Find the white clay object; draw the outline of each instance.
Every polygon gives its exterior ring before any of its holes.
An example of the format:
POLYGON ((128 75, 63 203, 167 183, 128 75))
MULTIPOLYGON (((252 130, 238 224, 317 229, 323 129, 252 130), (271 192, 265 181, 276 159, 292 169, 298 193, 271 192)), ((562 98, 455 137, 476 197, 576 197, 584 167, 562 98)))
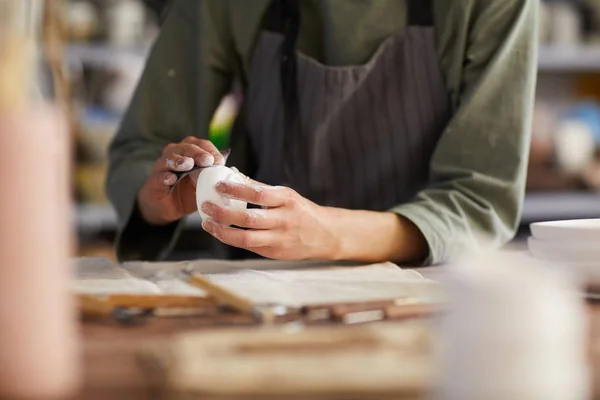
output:
POLYGON ((204 202, 210 201, 216 204, 230 208, 237 209, 246 209, 247 203, 243 201, 228 198, 219 194, 216 190, 216 184, 222 181, 243 184, 247 182, 244 175, 231 168, 224 166, 214 166, 202 170, 198 177, 196 184, 196 200, 198 209, 202 220, 209 218, 201 209, 204 202))

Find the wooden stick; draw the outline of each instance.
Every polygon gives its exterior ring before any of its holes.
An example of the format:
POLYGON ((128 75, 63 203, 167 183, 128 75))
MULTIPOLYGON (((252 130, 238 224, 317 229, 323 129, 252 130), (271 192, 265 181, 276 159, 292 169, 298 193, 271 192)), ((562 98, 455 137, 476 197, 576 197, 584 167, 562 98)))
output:
POLYGON ((250 314, 254 311, 254 305, 251 301, 232 292, 220 286, 196 273, 191 273, 188 278, 188 283, 207 292, 208 294, 217 299, 222 303, 236 310, 250 314))
POLYGON ((272 313, 258 309, 251 301, 231 291, 226 289, 203 277, 199 274, 185 271, 188 276, 188 283, 205 291, 211 296, 218 300, 225 305, 243 313, 251 315, 263 322, 273 322, 274 316, 272 313))
POLYGON ((167 308, 200 308, 215 307, 219 304, 216 299, 208 297, 170 295, 138 295, 120 294, 105 296, 96 296, 83 294, 79 296, 82 301, 91 299, 95 301, 100 301, 112 308, 120 307, 125 308, 142 308, 146 309, 167 308))
POLYGON ((111 315, 113 308, 110 304, 94 296, 78 296, 78 301, 80 314, 86 317, 106 317, 111 315))
POLYGON ((421 318, 428 317, 441 312, 443 307, 439 304, 429 303, 421 303, 419 304, 415 304, 396 306, 388 307, 384 310, 386 318, 395 320, 402 319, 421 318))
POLYGON ((196 308, 184 307, 182 308, 160 308, 154 309, 153 316, 158 317, 187 317, 208 316, 206 315, 212 316, 217 315, 219 309, 215 308, 210 309, 206 308, 196 308))

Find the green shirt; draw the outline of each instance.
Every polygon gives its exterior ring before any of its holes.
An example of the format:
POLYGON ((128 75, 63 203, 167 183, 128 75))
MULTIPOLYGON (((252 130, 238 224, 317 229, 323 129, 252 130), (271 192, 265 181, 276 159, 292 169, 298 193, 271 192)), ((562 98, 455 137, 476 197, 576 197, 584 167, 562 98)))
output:
MULTIPOLYGON (((452 117, 439 142, 431 162, 430 186, 409 203, 399 205, 392 210, 413 221, 423 233, 430 247, 429 263, 445 262, 464 251, 489 245, 498 246, 509 240, 518 227, 524 193, 537 65, 537 0, 434 0, 434 17, 439 60, 452 104, 452 117)), ((234 80, 246 78, 264 13, 270 0, 174 0, 174 4, 161 30, 122 126, 111 147, 107 186, 109 195, 123 224, 117 247, 119 259, 155 259, 169 253, 182 224, 153 228, 142 222, 135 213, 136 194, 148 177, 152 166, 168 143, 177 142, 190 135, 206 138, 211 117, 223 96, 228 93, 234 80)), ((384 39, 406 26, 406 2, 398 0, 302 0, 303 17, 298 49, 328 65, 338 66, 359 64, 367 61, 384 39)))

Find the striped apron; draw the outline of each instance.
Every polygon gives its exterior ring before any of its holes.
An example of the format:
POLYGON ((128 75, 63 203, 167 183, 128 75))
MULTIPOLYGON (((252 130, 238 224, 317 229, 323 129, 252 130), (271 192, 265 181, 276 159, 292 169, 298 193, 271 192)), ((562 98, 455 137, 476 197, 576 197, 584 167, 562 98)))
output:
POLYGON ((257 180, 267 184, 288 186, 319 205, 356 209, 383 211, 410 200, 428 184, 430 162, 437 143, 450 118, 450 103, 437 55, 432 12, 432 0, 407 0, 408 14, 407 28, 387 38, 364 66, 329 67, 295 50, 300 23, 299 0, 273 0, 265 18, 265 25, 259 35, 244 92, 244 103, 232 133, 232 163, 257 180))

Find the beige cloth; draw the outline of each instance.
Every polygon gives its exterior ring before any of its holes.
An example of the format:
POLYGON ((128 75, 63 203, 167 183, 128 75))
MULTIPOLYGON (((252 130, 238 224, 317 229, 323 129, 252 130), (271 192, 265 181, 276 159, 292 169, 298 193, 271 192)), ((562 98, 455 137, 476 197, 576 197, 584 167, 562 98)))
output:
POLYGON ((273 303, 295 306, 310 304, 352 301, 364 301, 396 298, 413 297, 432 302, 439 294, 439 285, 433 281, 425 278, 415 270, 402 269, 391 263, 364 265, 322 262, 286 262, 261 260, 241 261, 223 261, 203 260, 173 263, 159 263, 137 262, 116 265, 106 259, 85 258, 75 261, 76 277, 73 288, 77 293, 102 294, 130 293, 135 294, 156 294, 160 293, 205 296, 204 292, 185 283, 177 273, 188 266, 208 278, 256 303, 273 303))

